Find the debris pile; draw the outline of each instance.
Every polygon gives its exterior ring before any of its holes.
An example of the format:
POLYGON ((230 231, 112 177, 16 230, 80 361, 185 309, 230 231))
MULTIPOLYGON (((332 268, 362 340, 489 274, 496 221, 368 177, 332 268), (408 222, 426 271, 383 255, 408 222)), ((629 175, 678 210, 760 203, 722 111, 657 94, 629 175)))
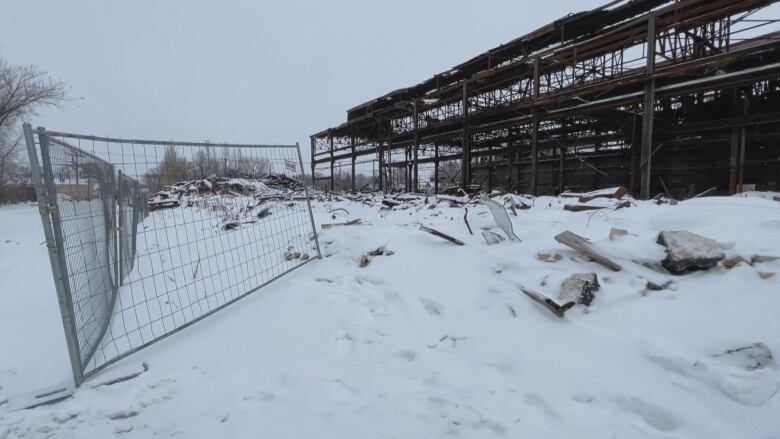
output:
POLYGON ((610 208, 616 210, 629 207, 633 204, 633 199, 628 194, 628 189, 622 186, 614 188, 605 189, 584 193, 568 192, 563 192, 560 196, 564 198, 577 198, 578 204, 565 204, 564 210, 572 212, 579 212, 600 210, 610 208))
POLYGON ((582 253, 589 258, 597 262, 614 271, 621 271, 622 267, 601 253, 593 246, 589 240, 573 233, 569 231, 566 231, 555 236, 555 240, 562 244, 567 246, 582 253))
MULTIPOLYGON (((405 194, 395 193, 319 194, 316 199, 327 202, 351 201, 377 210, 381 217, 406 210, 411 218, 416 214, 428 218, 439 217, 461 223, 462 233, 453 227, 443 228, 412 219, 410 224, 431 235, 459 246, 479 244, 489 246, 495 246, 505 241, 521 243, 513 223, 525 214, 532 215, 538 210, 559 209, 572 212, 609 209, 617 210, 636 205, 625 186, 583 193, 565 192, 559 197, 538 197, 497 192, 477 194, 474 190, 453 189, 442 195, 405 194)), ((714 240, 686 231, 662 231, 658 236, 631 232, 625 228, 609 227, 608 241, 596 243, 567 229, 554 236, 555 241, 577 252, 568 254, 559 248, 536 249, 535 257, 539 262, 560 263, 561 268, 570 267, 572 262, 581 264, 596 263, 613 272, 625 271, 627 275, 633 277, 631 284, 640 286, 636 293, 642 297, 658 291, 677 291, 678 284, 671 275, 684 275, 691 272, 712 269, 720 264, 728 269, 780 260, 773 256, 754 255, 750 257, 737 255, 727 258, 724 249, 714 240), (632 255, 630 239, 649 243, 656 241, 665 247, 666 256, 642 259, 632 255)), ((573 269, 562 278, 557 298, 525 288, 521 288, 526 295, 560 317, 578 305, 584 305, 585 311, 596 303, 597 296, 603 287, 600 282, 610 283, 609 277, 594 268, 594 272, 573 269)), ((373 256, 388 254, 381 248, 362 254, 358 262, 361 267, 368 266, 373 256)), ((321 224, 323 229, 361 224, 361 218, 349 221, 321 224)), ((679 205, 677 201, 661 195, 653 200, 654 204, 679 205)), ((763 279, 769 279, 777 274, 773 271, 755 271, 763 279)), ((548 279, 556 274, 550 273, 545 276, 540 285, 548 289, 548 279)), ((499 252, 513 251, 523 253, 523 246, 518 246, 516 251, 507 247, 499 252)), ((333 210, 346 210, 339 207, 333 210)))
POLYGON ((359 260, 359 267, 364 268, 369 265, 373 257, 378 256, 391 256, 395 253, 391 250, 387 249, 387 243, 373 250, 367 252, 362 255, 359 260))
POLYGON ((303 182, 285 175, 269 174, 261 178, 229 178, 212 175, 204 179, 182 181, 166 187, 150 196, 148 200, 148 210, 152 211, 180 206, 183 200, 192 198, 198 195, 206 196, 210 195, 235 196, 251 196, 259 200, 278 199, 286 199, 303 196, 304 190, 303 182))
POLYGON ((561 288, 559 295, 559 299, 565 302, 574 302, 585 305, 586 307, 590 306, 595 298, 595 294, 599 291, 600 287, 596 273, 578 273, 572 275, 563 282, 561 288))
POLYGON ((716 266, 718 262, 725 258, 725 254, 716 241, 687 231, 664 231, 659 234, 657 242, 666 247, 667 256, 662 262, 663 267, 675 274, 680 274, 696 270, 706 270, 716 266))

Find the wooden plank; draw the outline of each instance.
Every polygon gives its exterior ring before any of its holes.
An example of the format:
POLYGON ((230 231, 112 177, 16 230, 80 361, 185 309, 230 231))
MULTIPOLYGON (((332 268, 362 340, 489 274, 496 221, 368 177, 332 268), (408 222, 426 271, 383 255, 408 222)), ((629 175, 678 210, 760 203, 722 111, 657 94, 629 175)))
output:
POLYGON ((597 251, 593 248, 591 243, 585 238, 568 231, 566 231, 555 236, 556 241, 588 256, 595 261, 614 271, 621 271, 622 267, 597 251))
POLYGON ((539 303, 549 310, 559 318, 563 318, 568 310, 575 306, 576 302, 569 302, 563 305, 559 305, 551 299, 543 295, 532 290, 520 287, 522 292, 524 293, 533 300, 539 303))
POLYGON ((598 206, 578 205, 565 205, 564 210, 572 212, 578 212, 598 210, 604 209, 608 206, 598 206))
POLYGON ((421 225, 419 229, 428 233, 446 240, 461 246, 465 245, 463 242, 449 235, 443 233, 431 228, 426 227, 421 225))

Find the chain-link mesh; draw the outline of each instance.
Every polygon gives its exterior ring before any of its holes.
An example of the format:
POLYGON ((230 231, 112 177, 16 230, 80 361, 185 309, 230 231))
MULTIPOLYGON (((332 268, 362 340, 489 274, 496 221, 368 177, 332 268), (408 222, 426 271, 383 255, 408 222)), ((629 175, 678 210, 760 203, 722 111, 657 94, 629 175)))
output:
POLYGON ((63 254, 52 254, 53 271, 67 281, 57 286, 67 335, 76 338, 82 378, 204 317, 320 255, 297 146, 222 145, 109 139, 30 129, 31 161, 34 167, 40 162, 42 199, 52 203, 43 227, 51 227, 54 253, 62 240, 63 254), (72 314, 70 331, 66 313, 72 314))
POLYGON ((105 161, 72 147, 50 143, 43 158, 44 167, 43 174, 47 187, 53 188, 56 196, 56 206, 63 239, 62 245, 68 286, 72 303, 73 313, 81 363, 87 362, 97 348, 108 325, 116 295, 115 268, 116 260, 115 256, 116 240, 113 232, 115 222, 113 198, 115 190, 112 165, 105 161))

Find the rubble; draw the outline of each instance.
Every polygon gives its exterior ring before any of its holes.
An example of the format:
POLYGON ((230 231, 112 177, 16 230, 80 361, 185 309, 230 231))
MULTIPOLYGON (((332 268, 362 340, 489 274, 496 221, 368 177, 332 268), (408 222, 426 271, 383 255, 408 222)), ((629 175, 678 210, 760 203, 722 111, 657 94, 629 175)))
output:
POLYGON ((595 294, 599 291, 600 287, 596 273, 578 273, 572 275, 563 281, 559 295, 559 299, 565 302, 569 302, 573 301, 579 304, 590 306, 595 298, 595 294))
POLYGON ((740 256, 735 257, 723 260, 722 263, 726 268, 731 269, 732 269, 742 263, 746 263, 749 262, 740 256))
POLYGON ((463 242, 449 235, 443 233, 431 228, 421 225, 420 230, 441 238, 451 242, 457 245, 461 246, 465 245, 463 242))
POLYGON ((607 206, 602 206, 580 205, 568 205, 568 204, 564 206, 564 210, 572 212, 581 212, 586 211, 601 210, 607 208, 607 206))
POLYGON ((348 226, 357 225, 362 223, 362 219, 358 218, 347 222, 339 223, 333 223, 321 224, 321 228, 325 230, 335 227, 344 226, 348 226))
POLYGON ((282 199, 299 198, 305 188, 303 182, 284 175, 269 174, 260 178, 235 178, 221 177, 213 174, 203 179, 181 181, 165 187, 148 198, 147 203, 149 211, 178 207, 182 198, 199 195, 215 194, 233 196, 253 196, 261 202, 273 199, 282 199))
POLYGON ((308 260, 311 256, 307 253, 302 253, 294 251, 290 248, 283 254, 283 260, 288 261, 299 260, 304 261, 308 260))
POLYGON ((674 281, 670 280, 661 284, 651 281, 648 280, 646 284, 646 290, 653 291, 660 291, 664 290, 669 289, 674 285, 674 281))
POLYGON ((667 197, 663 194, 658 194, 657 196, 653 198, 653 201, 658 205, 668 204, 671 205, 677 205, 678 201, 674 199, 667 197))
POLYGON ((492 214, 495 222, 504 232, 510 240, 520 242, 520 239, 515 235, 511 221, 504 207, 495 201, 486 197, 480 198, 480 203, 488 207, 492 214))
POLYGON ((401 203, 399 202, 388 199, 384 199, 381 203, 386 206, 390 208, 396 207, 401 205, 401 203))
POLYGON ((622 267, 594 249, 590 241, 585 238, 568 231, 566 231, 555 236, 555 240, 562 244, 580 252, 586 255, 595 261, 614 271, 621 271, 622 267))
POLYGON ((622 186, 620 187, 598 190, 585 193, 576 193, 567 191, 560 194, 561 197, 577 197, 580 203, 586 203, 598 198, 609 198, 620 199, 628 194, 628 189, 622 186))
POLYGON ((664 231, 659 234, 657 242, 667 248, 667 256, 662 262, 663 267, 675 274, 681 274, 696 270, 704 270, 715 267, 717 263, 725 258, 725 254, 716 241, 695 234, 688 231, 664 231))
POLYGON ((481 233, 487 244, 488 245, 494 245, 504 241, 506 239, 502 235, 488 230, 483 230, 481 233))
POLYGON ((574 307, 577 304, 573 301, 568 302, 563 305, 560 305, 551 299, 541 294, 529 289, 520 286, 521 291, 533 300, 539 303, 549 310, 559 318, 563 318, 568 310, 574 307))
POLYGON ((387 244, 381 246, 374 250, 369 251, 360 256, 359 263, 359 267, 364 268, 368 266, 374 256, 390 256, 394 254, 394 252, 387 249, 387 244))
POLYGON ((473 235, 473 232, 470 225, 468 221, 468 208, 465 208, 464 216, 463 218, 466 226, 470 234, 473 235))
POLYGON ((759 263, 773 262, 779 260, 780 260, 780 257, 774 256, 757 255, 753 255, 751 258, 751 265, 759 263))
POLYGON ((613 228, 610 229, 609 237, 610 241, 613 241, 621 237, 627 236, 628 234, 628 230, 613 227, 613 228))
POLYGON ((158 201, 150 201, 147 203, 148 211, 151 212, 162 209, 171 208, 180 206, 180 202, 177 200, 162 200, 158 201))
POLYGON ((560 253, 554 252, 549 253, 547 252, 538 252, 536 255, 537 260, 545 262, 555 262, 559 261, 563 259, 563 257, 560 253))

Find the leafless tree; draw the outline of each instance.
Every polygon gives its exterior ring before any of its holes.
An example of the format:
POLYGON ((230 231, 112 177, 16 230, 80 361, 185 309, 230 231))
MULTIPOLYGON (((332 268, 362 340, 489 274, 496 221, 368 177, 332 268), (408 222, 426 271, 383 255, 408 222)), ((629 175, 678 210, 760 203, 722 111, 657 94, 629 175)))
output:
POLYGON ((66 86, 64 82, 52 79, 46 72, 35 66, 22 66, 10 65, 5 59, 0 57, 0 190, 6 184, 9 175, 19 169, 19 155, 21 140, 16 124, 33 114, 39 108, 43 106, 60 105, 66 98, 66 86))
POLYGON ((171 185, 178 182, 189 179, 192 169, 191 165, 184 156, 178 153, 174 146, 170 145, 165 148, 163 160, 159 167, 159 172, 161 180, 160 183, 163 185, 171 185))
POLYGON ((6 134, 0 133, 0 188, 4 187, 7 184, 10 177, 19 171, 19 164, 17 159, 17 155, 19 151, 19 147, 21 143, 21 136, 17 135, 14 139, 12 136, 6 134))
POLYGON ((206 147, 198 150, 193 157, 193 165, 196 178, 206 178, 213 174, 218 174, 220 169, 220 161, 216 156, 215 151, 213 151, 211 147, 206 147))

